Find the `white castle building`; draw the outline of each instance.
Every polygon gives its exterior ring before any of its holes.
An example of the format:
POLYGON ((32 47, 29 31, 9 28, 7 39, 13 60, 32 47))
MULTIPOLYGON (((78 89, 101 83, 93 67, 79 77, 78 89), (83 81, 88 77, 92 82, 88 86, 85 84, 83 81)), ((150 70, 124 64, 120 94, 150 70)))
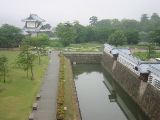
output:
POLYGON ((43 25, 43 24, 45 21, 45 20, 39 17, 37 16, 39 15, 34 14, 30 14, 30 16, 25 19, 21 20, 24 22, 25 22, 25 24, 23 30, 32 36, 37 35, 39 33, 47 32, 51 31, 51 26, 48 24, 43 25))
POLYGON ((142 61, 139 59, 131 55, 131 51, 127 48, 117 48, 108 44, 104 44, 104 52, 108 54, 112 57, 116 58, 116 60, 125 66, 140 77, 142 77, 144 81, 149 83, 155 87, 160 90, 160 62, 156 61, 158 62, 150 62, 142 61))

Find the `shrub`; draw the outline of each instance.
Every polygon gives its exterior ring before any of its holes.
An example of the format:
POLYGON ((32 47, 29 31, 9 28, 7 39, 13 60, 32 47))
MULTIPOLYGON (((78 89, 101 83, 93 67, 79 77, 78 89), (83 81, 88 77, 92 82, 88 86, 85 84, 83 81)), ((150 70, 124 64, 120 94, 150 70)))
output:
POLYGON ((62 55, 60 55, 60 64, 59 77, 60 75, 59 80, 58 92, 57 105, 57 112, 56 116, 57 120, 64 120, 64 114, 65 116, 64 107, 64 80, 63 82, 64 78, 64 56, 62 55))

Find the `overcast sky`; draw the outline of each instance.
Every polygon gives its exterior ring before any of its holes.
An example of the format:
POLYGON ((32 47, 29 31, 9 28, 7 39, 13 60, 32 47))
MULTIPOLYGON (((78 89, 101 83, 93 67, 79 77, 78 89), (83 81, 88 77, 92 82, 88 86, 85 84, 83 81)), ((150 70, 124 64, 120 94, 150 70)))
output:
POLYGON ((154 12, 160 14, 160 0, 0 0, 0 25, 6 23, 22 27, 24 23, 21 22, 21 19, 28 17, 30 13, 38 14, 40 17, 44 19, 53 26, 55 26, 60 22, 70 21, 71 22, 77 20, 82 24, 87 25, 89 22, 89 17, 94 16, 92 15, 97 16, 99 20, 102 19, 110 19, 115 18, 122 19, 124 18, 135 19, 139 20, 141 15, 141 14, 146 13, 150 15, 154 12))

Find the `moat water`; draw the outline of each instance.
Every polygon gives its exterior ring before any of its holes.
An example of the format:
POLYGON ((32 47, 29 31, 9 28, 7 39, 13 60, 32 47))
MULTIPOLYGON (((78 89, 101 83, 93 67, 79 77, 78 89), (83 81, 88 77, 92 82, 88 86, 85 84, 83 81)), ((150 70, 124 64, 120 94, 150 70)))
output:
POLYGON ((86 64, 76 64, 78 65, 73 65, 74 80, 75 80, 76 87, 79 103, 81 112, 82 120, 149 120, 148 118, 139 108, 133 101, 115 82, 112 78, 101 66, 102 65, 86 64))

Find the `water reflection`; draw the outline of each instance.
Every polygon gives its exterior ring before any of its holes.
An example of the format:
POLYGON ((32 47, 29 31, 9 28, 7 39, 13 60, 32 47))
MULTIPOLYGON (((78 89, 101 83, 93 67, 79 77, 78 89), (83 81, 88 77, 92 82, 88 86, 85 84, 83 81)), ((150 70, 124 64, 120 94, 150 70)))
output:
POLYGON ((74 78, 76 85, 77 92, 79 101, 80 102, 80 106, 82 117, 83 120, 133 120, 148 120, 148 119, 126 94, 124 92, 112 79, 110 75, 105 73, 104 71, 101 67, 100 65, 92 65, 86 64, 84 65, 77 65, 73 66, 74 78))

